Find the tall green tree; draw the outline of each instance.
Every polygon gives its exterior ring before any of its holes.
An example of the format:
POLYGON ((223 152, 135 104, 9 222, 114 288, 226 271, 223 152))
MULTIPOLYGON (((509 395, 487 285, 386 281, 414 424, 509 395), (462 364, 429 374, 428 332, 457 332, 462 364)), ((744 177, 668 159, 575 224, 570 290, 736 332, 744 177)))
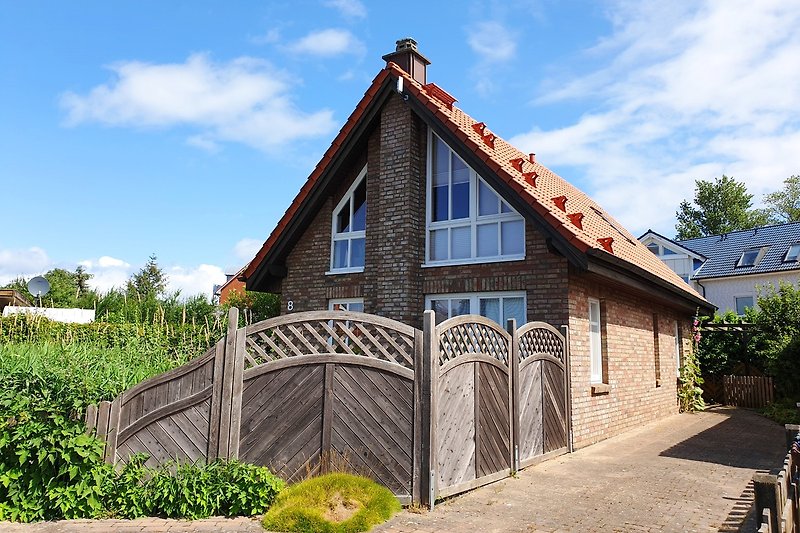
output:
POLYGON ((682 240, 753 228, 768 224, 771 219, 765 210, 752 209, 752 194, 748 193, 745 184, 725 175, 713 181, 696 180, 695 196, 692 205, 686 200, 682 201, 676 214, 677 220, 677 240, 682 240))
POLYGON ((138 297, 140 299, 154 299, 161 298, 166 293, 167 279, 166 273, 162 270, 158 264, 156 255, 152 254, 145 265, 137 272, 132 275, 127 284, 127 291, 130 296, 138 297))
POLYGON ((793 222, 800 221, 800 175, 793 175, 784 180, 784 184, 782 189, 764 196, 764 201, 767 206, 767 210, 771 218, 776 222, 793 222))
MULTIPOLYGON (((42 296, 42 305, 49 307, 70 308, 92 308, 98 296, 87 284, 92 275, 85 272, 84 268, 80 266, 73 272, 60 268, 56 268, 49 271, 42 276, 50 283, 50 289, 46 295, 42 296)), ((28 291, 27 286, 29 280, 19 277, 4 287, 19 291, 32 303, 38 303, 38 299, 28 291)))

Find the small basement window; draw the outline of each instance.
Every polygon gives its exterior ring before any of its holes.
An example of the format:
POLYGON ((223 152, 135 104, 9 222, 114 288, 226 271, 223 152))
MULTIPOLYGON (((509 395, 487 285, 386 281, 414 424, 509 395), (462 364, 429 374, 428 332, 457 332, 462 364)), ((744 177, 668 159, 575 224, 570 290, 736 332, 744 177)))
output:
POLYGON ((800 243, 791 244, 788 250, 784 259, 784 262, 797 262, 800 255, 800 243))
POLYGON ((754 266, 758 261, 760 257, 763 248, 751 248, 744 251, 741 256, 736 266, 739 267, 747 267, 754 266))

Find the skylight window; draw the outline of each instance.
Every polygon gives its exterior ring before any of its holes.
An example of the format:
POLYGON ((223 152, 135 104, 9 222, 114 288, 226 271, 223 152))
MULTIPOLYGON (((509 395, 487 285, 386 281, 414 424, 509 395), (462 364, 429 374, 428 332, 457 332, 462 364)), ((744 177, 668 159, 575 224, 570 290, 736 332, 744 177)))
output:
POLYGON ((784 262, 797 262, 800 257, 800 243, 791 244, 784 259, 784 262))
POLYGON ((761 255, 762 248, 751 248, 744 251, 737 264, 737 267, 747 267, 754 266, 758 261, 761 255))

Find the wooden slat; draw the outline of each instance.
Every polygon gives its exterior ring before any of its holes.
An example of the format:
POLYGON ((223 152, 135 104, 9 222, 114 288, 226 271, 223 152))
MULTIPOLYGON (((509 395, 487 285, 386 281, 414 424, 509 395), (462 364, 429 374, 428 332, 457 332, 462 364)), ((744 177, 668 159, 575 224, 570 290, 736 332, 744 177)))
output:
POLYGON ((474 362, 453 367, 439 378, 438 415, 437 425, 438 455, 438 488, 441 492, 447 487, 460 484, 476 478, 475 461, 475 414, 474 362))
POLYGON ((519 398, 520 422, 519 453, 520 461, 523 462, 531 458, 544 453, 542 397, 542 378, 541 371, 542 361, 533 361, 525 366, 520 372, 519 385, 520 389, 519 398))

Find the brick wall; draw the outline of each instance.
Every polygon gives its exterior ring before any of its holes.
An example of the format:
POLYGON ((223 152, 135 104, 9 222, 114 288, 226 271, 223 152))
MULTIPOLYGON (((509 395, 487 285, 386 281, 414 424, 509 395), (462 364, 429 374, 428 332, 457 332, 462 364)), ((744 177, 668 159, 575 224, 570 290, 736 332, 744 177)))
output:
POLYGON ((680 321, 682 350, 690 350, 690 317, 684 312, 676 311, 650 300, 571 269, 569 290, 571 363, 573 416, 573 434, 576 447, 582 447, 651 421, 677 413, 677 365, 675 355, 675 321, 680 321), (606 380, 609 392, 593 394, 590 380, 590 369, 588 303, 590 297, 600 300, 606 380), (660 386, 656 386, 656 367, 654 326, 654 313, 658 327, 660 386))

